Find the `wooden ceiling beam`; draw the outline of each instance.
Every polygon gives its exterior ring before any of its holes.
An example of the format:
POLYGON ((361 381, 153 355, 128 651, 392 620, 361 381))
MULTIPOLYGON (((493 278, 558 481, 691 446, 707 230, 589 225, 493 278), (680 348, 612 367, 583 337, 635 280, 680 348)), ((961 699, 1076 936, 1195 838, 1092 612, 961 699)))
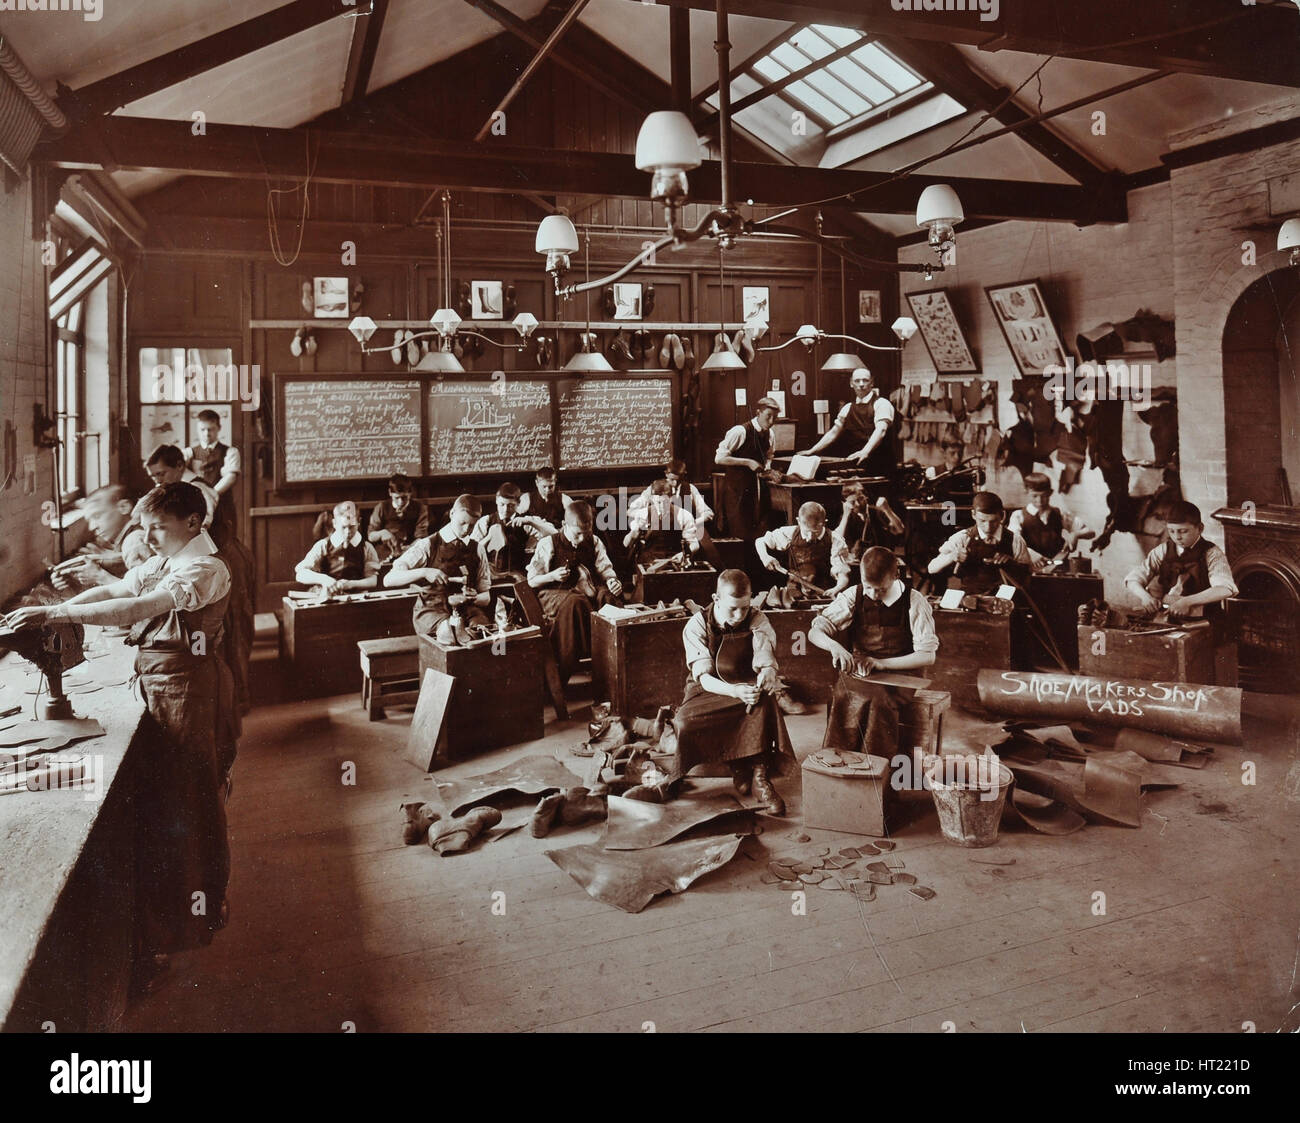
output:
POLYGON ((988 113, 1003 126, 1024 126, 1017 129, 1019 137, 1063 171, 1082 184, 1094 183, 1107 171, 1040 123, 1023 124, 1031 115, 1007 98, 1011 91, 993 85, 971 68, 957 49, 948 44, 892 38, 879 39, 881 45, 968 109, 988 113))
POLYGON ((369 0, 369 10, 358 13, 354 26, 340 104, 344 106, 352 104, 364 97, 367 93, 379 42, 390 0, 369 0))
POLYGON ((119 108, 338 17, 358 14, 356 6, 337 0, 296 0, 265 14, 171 51, 61 96, 58 103, 75 121, 110 113, 119 108))
MULTIPOLYGON (((969 10, 948 10, 940 3, 932 10, 896 10, 900 4, 885 0, 733 0, 731 14, 801 23, 824 23, 874 34, 1063 57, 1293 87, 1300 86, 1300 13, 1294 4, 1224 3, 1220 0, 1182 0, 1177 4, 1136 4, 1129 0, 1036 0, 1032 3, 1002 2, 993 20, 973 2, 961 6, 969 10)), ((714 0, 656 0, 659 4, 713 12, 714 0)), ((910 8, 920 9, 920 0, 900 0, 910 8)))
MULTIPOLYGON (((649 181, 627 155, 501 146, 467 146, 461 141, 424 141, 397 148, 390 137, 364 133, 209 124, 205 136, 194 138, 189 122, 113 115, 38 146, 32 156, 33 162, 64 169, 157 170, 216 177, 275 180, 312 178, 316 182, 421 188, 440 186, 512 193, 587 194, 644 199, 649 181)), ((926 175, 895 176, 881 172, 810 168, 773 164, 737 163, 732 171, 736 197, 761 206, 787 207, 827 198, 821 207, 885 213, 913 213, 919 192, 933 183, 947 183, 956 190, 969 217, 1065 220, 1079 222, 1124 222, 1127 216, 1124 197, 1075 186, 926 175)), ((720 201, 720 164, 708 160, 690 174, 693 201, 707 203, 720 201)))

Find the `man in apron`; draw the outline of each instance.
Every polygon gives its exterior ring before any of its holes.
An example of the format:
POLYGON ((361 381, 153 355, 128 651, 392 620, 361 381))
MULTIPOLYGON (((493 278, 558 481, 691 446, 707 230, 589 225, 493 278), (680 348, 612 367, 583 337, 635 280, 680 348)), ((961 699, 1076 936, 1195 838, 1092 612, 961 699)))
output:
POLYGON ((880 395, 868 368, 860 367, 851 374, 850 386, 855 398, 842 408, 828 432, 804 454, 846 457, 860 465, 866 475, 883 477, 890 481, 885 491, 890 492, 901 462, 902 452, 895 411, 889 400, 880 395))
POLYGON ((233 758, 239 727, 231 673, 221 656, 222 624, 230 588, 230 574, 203 525, 207 504, 198 489, 182 481, 153 490, 140 505, 141 522, 154 556, 113 584, 90 589, 62 605, 20 609, 6 619, 11 628, 61 621, 131 628, 126 642, 138 646, 135 681, 149 713, 140 730, 147 743, 139 761, 145 780, 134 793, 139 914, 138 946, 144 975, 157 974, 170 952, 206 945, 227 920, 226 893, 230 864, 223 794, 226 767, 233 758))
POLYGON ((725 469, 723 488, 723 510, 728 534, 746 544, 746 566, 756 576, 760 571, 752 544, 759 534, 762 522, 761 478, 770 468, 773 452, 771 429, 780 412, 780 405, 773 398, 763 397, 756 403, 754 416, 748 424, 734 426, 727 431, 715 452, 715 463, 725 469))

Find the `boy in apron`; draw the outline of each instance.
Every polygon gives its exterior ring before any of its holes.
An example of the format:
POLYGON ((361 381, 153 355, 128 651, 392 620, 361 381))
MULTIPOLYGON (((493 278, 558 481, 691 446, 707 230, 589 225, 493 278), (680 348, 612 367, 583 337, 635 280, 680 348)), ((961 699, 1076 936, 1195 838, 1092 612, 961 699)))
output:
POLYGON ((809 642, 831 654, 834 668, 839 672, 828 714, 823 747, 891 758, 898 752, 898 712, 888 688, 865 680, 872 671, 915 671, 933 664, 939 645, 931 609, 925 597, 899 578, 897 557, 883 546, 867 549, 861 564, 861 584, 849 587, 815 618, 808 633, 809 642))
POLYGON ((356 503, 344 500, 333 508, 332 529, 329 535, 316 542, 295 569, 295 580, 300 583, 323 587, 326 593, 333 593, 376 588, 380 561, 374 546, 359 533, 360 519, 356 503))
POLYGON ((992 594, 1003 584, 1006 576, 1023 583, 1031 568, 1030 556, 1023 539, 1006 526, 1005 510, 1001 498, 993 492, 976 492, 972 502, 972 512, 975 525, 957 532, 944 542, 935 558, 928 564, 928 571, 934 575, 951 566, 955 566, 954 582, 969 594, 992 594))
POLYGON ((445 525, 435 534, 419 539, 395 560, 384 580, 385 587, 401 587, 418 583, 425 584, 412 612, 415 633, 436 636, 439 625, 453 616, 449 595, 462 593, 467 597, 460 612, 464 627, 489 624, 485 609, 490 605, 491 573, 483 543, 472 538, 473 525, 482 515, 481 504, 473 495, 462 494, 455 502, 445 525))
POLYGON ((62 605, 20 609, 6 619, 11 628, 60 621, 131 628, 126 643, 138 646, 135 681, 149 712, 140 732, 148 741, 142 763, 149 779, 136 794, 137 891, 140 896, 138 947, 147 973, 163 969, 168 953, 206 945, 227 920, 226 891, 230 865, 223 792, 239 731, 232 674, 220 655, 223 621, 231 584, 229 571, 202 525, 207 509, 204 497, 190 483, 179 482, 152 490, 139 507, 142 525, 154 556, 113 584, 87 590, 62 605))

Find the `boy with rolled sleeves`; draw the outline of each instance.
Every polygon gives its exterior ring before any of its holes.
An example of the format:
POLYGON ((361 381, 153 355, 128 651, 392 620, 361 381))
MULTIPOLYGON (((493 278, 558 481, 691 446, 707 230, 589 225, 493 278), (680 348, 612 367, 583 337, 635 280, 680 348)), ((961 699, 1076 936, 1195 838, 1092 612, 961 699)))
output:
POLYGON ((906 537, 906 528, 884 496, 880 496, 873 506, 862 483, 852 483, 842 487, 842 507, 841 520, 835 531, 844 540, 850 565, 858 567, 867 549, 873 546, 892 548, 902 544, 906 537))
MULTIPOLYGON (((851 572, 846 544, 838 533, 826 528, 826 510, 818 503, 806 502, 799 509, 796 524, 784 526, 771 531, 756 541, 755 546, 760 561, 768 570, 775 571, 781 567, 779 561, 771 556, 772 550, 786 554, 785 569, 793 576, 800 577, 820 589, 836 595, 850 584, 851 572)), ((788 587, 802 595, 806 592, 803 586, 792 580, 788 587)))
POLYGON ((1043 473, 1035 472, 1024 476, 1027 499, 1024 507, 1012 513, 1008 522, 1008 530, 1020 535, 1025 542, 1035 568, 1045 568, 1054 561, 1069 553, 1078 541, 1094 537, 1096 533, 1068 512, 1051 505, 1052 486, 1050 478, 1043 473))
POLYGON ((367 537, 379 553, 382 560, 388 560, 400 554, 418 539, 428 536, 428 511, 426 505, 414 498, 414 486, 410 478, 401 473, 394 473, 387 481, 387 498, 373 508, 369 517, 367 537))
POLYGON ((342 501, 333 508, 331 533, 314 544, 295 569, 295 581, 320 587, 328 594, 376 588, 380 562, 374 546, 363 538, 359 532, 360 520, 358 509, 353 501, 342 501))
POLYGON ((829 653, 839 674, 831 701, 823 747, 891 758, 898 752, 898 711, 888 687, 864 681, 873 671, 915 671, 933 664, 939 646, 932 611, 926 598, 900 579, 897 557, 884 547, 872 547, 865 552, 861 565, 861 582, 846 589, 811 623, 809 642, 829 653))
POLYGON ((647 564, 685 552, 693 556, 701 550, 700 534, 696 521, 688 511, 676 503, 671 487, 666 480, 657 480, 651 487, 650 502, 644 506, 635 506, 629 510, 629 530, 624 539, 624 545, 629 548, 629 558, 635 563, 647 564))
POLYGON ((732 426, 724 435, 715 452, 715 463, 725 469, 723 507, 729 534, 747 543, 757 538, 760 525, 761 501, 761 477, 770 469, 773 453, 771 430, 780 412, 780 404, 774 399, 765 396, 756 403, 754 416, 748 424, 732 426))
MULTIPOLYGON (((705 524, 714 514, 697 487, 688 480, 686 462, 676 458, 665 465, 663 481, 668 485, 668 492, 674 504, 687 512, 695 522, 702 541, 705 533, 705 524)), ((632 511, 649 506, 654 490, 654 483, 643 491, 629 506, 632 511)))
POLYGON ((91 493, 86 500, 84 509, 88 526, 94 537, 94 544, 89 544, 75 557, 67 560, 51 571, 51 582, 55 588, 63 591, 109 584, 122 578, 127 570, 140 564, 151 556, 139 523, 133 516, 135 507, 125 486, 111 483, 91 493))
POLYGON ((764 612, 752 606, 750 579, 742 570, 730 569, 720 573, 711 604, 688 620, 682 635, 686 661, 690 674, 683 700, 672 718, 677 737, 677 754, 668 777, 671 783, 701 764, 727 762, 737 789, 743 796, 752 793, 772 816, 785 815, 785 804, 770 779, 791 769, 795 761, 790 740, 777 699, 781 688, 774 631, 764 612))
POLYGON ((63 621, 131 628, 126 642, 137 647, 135 682, 150 715, 139 732, 149 777, 133 807, 139 923, 139 961, 153 974, 165 967, 168 953, 206 945, 227 919, 226 895, 230 863, 223 793, 239 730, 231 672, 219 652, 231 578, 202 522, 208 511, 203 495, 189 483, 179 482, 152 490, 140 504, 141 523, 154 556, 114 583, 85 591, 62 605, 19 609, 5 623, 16 628, 63 621))
POLYGON ((453 616, 449 595, 457 595, 454 586, 463 586, 464 601, 460 613, 464 627, 489 624, 485 609, 489 606, 491 582, 490 565, 483 544, 472 536, 473 525, 482 515, 482 505, 473 495, 462 494, 456 500, 448 516, 448 521, 437 533, 419 539, 397 558, 383 580, 384 586, 394 588, 423 583, 413 614, 415 632, 436 637, 439 626, 453 616))
POLYGON ((590 505, 582 500, 568 505, 560 531, 543 539, 538 545, 527 571, 527 583, 538 592, 538 598, 551 629, 551 639, 562 684, 568 682, 580 660, 591 654, 591 612, 608 599, 622 597, 622 587, 602 541, 594 535, 594 514, 590 505))
POLYGON ((992 594, 1004 583, 1004 576, 1023 582, 1032 567, 1025 541, 1006 526, 1005 509, 1000 497, 994 493, 985 491, 974 494, 972 505, 974 526, 957 532, 944 542, 935 558, 928 564, 928 573, 936 574, 951 566, 955 566, 954 580, 969 594, 992 594))
POLYGON ((1157 545, 1140 564, 1125 576, 1125 586, 1145 611, 1156 612, 1165 604, 1172 615, 1183 617, 1204 617, 1212 621, 1217 635, 1222 633, 1224 620, 1223 602, 1239 593, 1224 551, 1203 536, 1203 523, 1199 507, 1184 501, 1171 504, 1166 520, 1167 540, 1157 545))

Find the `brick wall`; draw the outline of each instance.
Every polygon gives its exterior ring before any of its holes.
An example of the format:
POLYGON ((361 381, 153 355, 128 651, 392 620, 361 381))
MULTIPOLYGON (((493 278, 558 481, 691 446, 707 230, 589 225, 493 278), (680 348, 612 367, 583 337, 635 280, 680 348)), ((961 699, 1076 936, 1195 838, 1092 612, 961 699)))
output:
MULTIPOLYGON (((958 231, 957 264, 927 283, 920 274, 902 274, 899 291, 945 288, 985 378, 999 381, 999 423, 1004 430, 1015 423, 1016 413, 1010 400, 1016 365, 983 288, 1037 277, 1067 353, 1073 352, 1076 334, 1104 322, 1129 319, 1141 306, 1169 319, 1175 316, 1174 272, 1169 251, 1171 240, 1170 185, 1160 184, 1129 193, 1129 223, 1078 228, 1070 224, 1010 222, 966 232, 958 231)), ((1106 519, 1106 495, 1099 471, 1089 468, 1066 496, 1058 496, 1058 504, 1099 531, 1106 519)), ((1144 553, 1132 535, 1119 535, 1094 564, 1106 580, 1107 594, 1119 598, 1123 574, 1141 559, 1144 553)), ((1150 458, 1153 452, 1147 427, 1130 411, 1125 418, 1125 453, 1131 459, 1150 458)), ((901 365, 905 376, 933 376, 934 367, 919 334, 906 344, 901 365)), ((1018 472, 991 473, 988 485, 1013 506, 1025 500, 1018 472)), ((1175 385, 1175 359, 1158 364, 1151 360, 1154 385, 1175 385)), ((1153 491, 1159 485, 1159 473, 1133 468, 1130 487, 1153 491)), ((928 260, 928 246, 909 246, 900 251, 900 261, 928 260)), ((899 310, 908 315, 905 298, 899 310)))
POLYGON ((30 194, 27 183, 0 197, 0 260, 6 264, 0 271, 0 421, 14 425, 17 437, 16 477, 0 492, 0 605, 39 578, 43 558, 54 554, 52 534, 41 524, 42 504, 52 498, 52 464, 49 452, 34 450, 31 419, 34 402, 45 402, 45 342, 43 334, 44 278, 40 246, 31 239, 30 194), (24 470, 24 460, 35 454, 34 481, 24 470))

